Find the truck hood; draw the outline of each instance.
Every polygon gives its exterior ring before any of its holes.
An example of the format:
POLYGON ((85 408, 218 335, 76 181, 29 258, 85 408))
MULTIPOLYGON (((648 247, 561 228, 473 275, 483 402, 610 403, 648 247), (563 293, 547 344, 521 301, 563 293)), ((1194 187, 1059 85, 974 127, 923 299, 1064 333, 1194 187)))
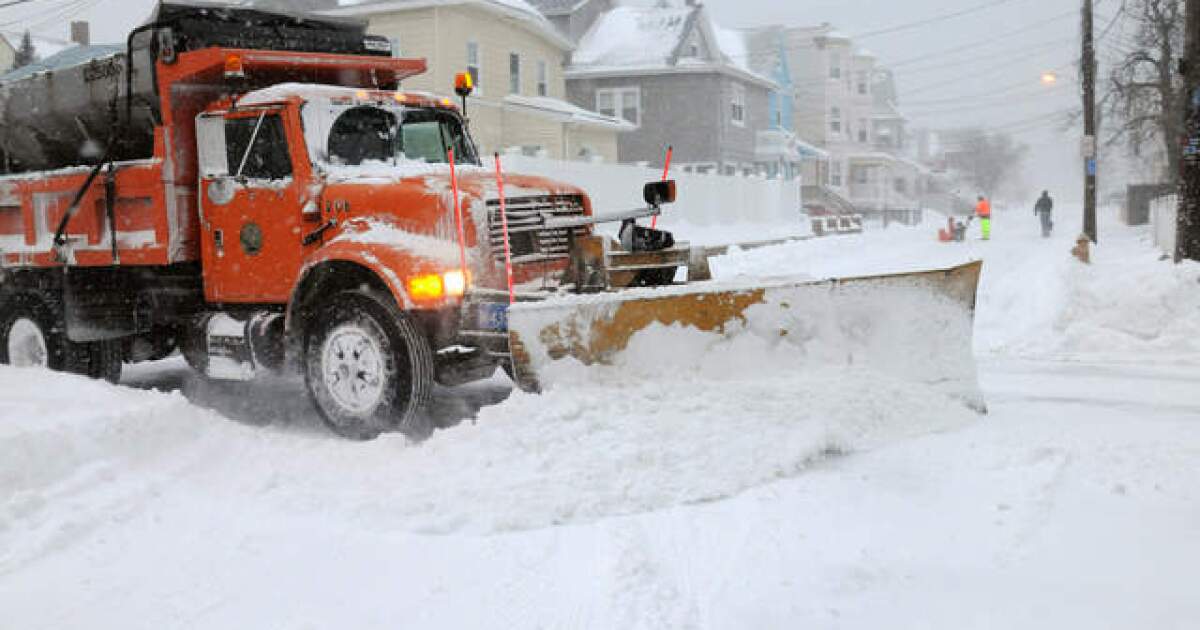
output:
MULTIPOLYGON (((407 166, 383 166, 339 168, 327 173, 318 196, 320 208, 327 219, 332 211, 342 227, 340 231, 352 233, 383 228, 444 242, 457 252, 458 235, 451 174, 448 165, 421 165, 417 173, 407 166)), ((470 265, 477 278, 488 286, 500 286, 503 282, 503 270, 496 268, 495 260, 479 242, 488 240, 488 202, 499 199, 499 188, 494 171, 474 166, 457 168, 456 174, 463 217, 463 228, 470 265)), ((590 214, 590 205, 582 190, 577 187, 542 177, 513 174, 504 176, 504 197, 510 200, 532 197, 571 195, 583 196, 584 211, 590 214)), ((406 239, 396 238, 396 247, 403 248, 406 239)))

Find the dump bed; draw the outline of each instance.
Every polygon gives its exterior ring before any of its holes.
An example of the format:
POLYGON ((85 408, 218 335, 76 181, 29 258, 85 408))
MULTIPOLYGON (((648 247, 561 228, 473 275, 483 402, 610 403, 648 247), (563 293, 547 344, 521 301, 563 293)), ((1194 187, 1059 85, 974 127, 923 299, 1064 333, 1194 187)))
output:
POLYGON ((171 65, 187 52, 213 48, 373 56, 389 56, 389 42, 366 34, 365 24, 358 21, 318 20, 238 8, 169 3, 161 5, 151 23, 133 32, 128 45, 75 47, 0 77, 0 148, 4 152, 3 173, 59 169, 97 161, 119 129, 120 142, 112 147, 115 160, 147 159, 153 156, 155 127, 163 122, 163 107, 156 84, 156 59, 171 65), (133 59, 132 76, 126 74, 130 51, 133 59))

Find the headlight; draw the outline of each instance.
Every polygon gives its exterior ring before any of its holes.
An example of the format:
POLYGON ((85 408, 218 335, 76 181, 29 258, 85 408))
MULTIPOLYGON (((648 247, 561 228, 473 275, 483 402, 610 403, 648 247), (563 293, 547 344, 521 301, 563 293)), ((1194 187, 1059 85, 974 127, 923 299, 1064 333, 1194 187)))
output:
POLYGON ((460 297, 464 296, 467 288, 468 280, 467 276, 462 270, 446 272, 442 276, 445 294, 450 297, 460 297))
POLYGON ((460 269, 439 274, 428 274, 410 278, 408 282, 408 289, 411 299, 418 302, 434 302, 449 298, 459 298, 465 295, 469 279, 460 269))

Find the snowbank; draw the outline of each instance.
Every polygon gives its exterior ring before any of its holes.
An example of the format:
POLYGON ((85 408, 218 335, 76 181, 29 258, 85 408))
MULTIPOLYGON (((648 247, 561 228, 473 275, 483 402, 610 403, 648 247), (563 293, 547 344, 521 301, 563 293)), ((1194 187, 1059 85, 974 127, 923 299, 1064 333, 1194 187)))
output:
POLYGON ((123 479, 137 478, 142 470, 166 461, 181 448, 207 440, 215 419, 225 431, 236 428, 212 413, 195 408, 181 394, 161 394, 126 390, 77 377, 0 366, 0 542, 0 570, 67 543, 91 522, 118 517, 129 504, 129 497, 142 491, 144 482, 126 483, 123 479), (97 510, 85 509, 77 501, 76 493, 94 493, 89 502, 98 502, 97 510))
MULTIPOLYGON (((1151 353, 1160 360, 1200 362, 1200 263, 1176 264, 1162 257, 1152 243, 1148 227, 1126 227, 1117 222, 1113 211, 1101 216, 1100 244, 1092 249, 1092 265, 1083 265, 1067 254, 1077 230, 1062 225, 1053 239, 1000 244, 987 261, 977 334, 979 350, 995 354, 1080 360, 1138 360, 1151 353)), ((1063 223, 1078 225, 1073 209, 1066 210, 1063 223)), ((1013 228, 1033 229, 1019 224, 1013 228)))

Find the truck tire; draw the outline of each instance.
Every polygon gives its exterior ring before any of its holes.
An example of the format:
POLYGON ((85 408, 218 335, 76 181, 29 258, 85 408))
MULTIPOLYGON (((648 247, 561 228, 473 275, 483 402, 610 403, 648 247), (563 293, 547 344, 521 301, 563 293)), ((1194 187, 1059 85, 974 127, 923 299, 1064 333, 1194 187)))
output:
POLYGON ((119 384, 123 367, 124 352, 122 341, 103 341, 84 344, 71 344, 80 355, 76 372, 94 379, 103 380, 113 384, 119 384))
POLYGON ((434 358, 430 343, 411 318, 400 310, 391 298, 374 291, 354 290, 331 296, 328 305, 320 309, 309 327, 305 342, 306 378, 308 389, 326 424, 340 436, 357 440, 370 440, 387 431, 397 430, 416 442, 428 438, 435 428, 428 411, 434 383, 434 358))
POLYGON ((124 353, 120 341, 106 341, 90 343, 75 343, 66 338, 60 320, 47 302, 30 293, 21 293, 12 297, 0 314, 0 363, 23 367, 35 367, 77 374, 114 383, 119 383, 124 353))
POLYGON ((0 313, 0 363, 17 367, 35 367, 65 372, 69 353, 65 344, 65 336, 56 333, 56 317, 46 304, 30 294, 17 294, 9 299, 0 313))

